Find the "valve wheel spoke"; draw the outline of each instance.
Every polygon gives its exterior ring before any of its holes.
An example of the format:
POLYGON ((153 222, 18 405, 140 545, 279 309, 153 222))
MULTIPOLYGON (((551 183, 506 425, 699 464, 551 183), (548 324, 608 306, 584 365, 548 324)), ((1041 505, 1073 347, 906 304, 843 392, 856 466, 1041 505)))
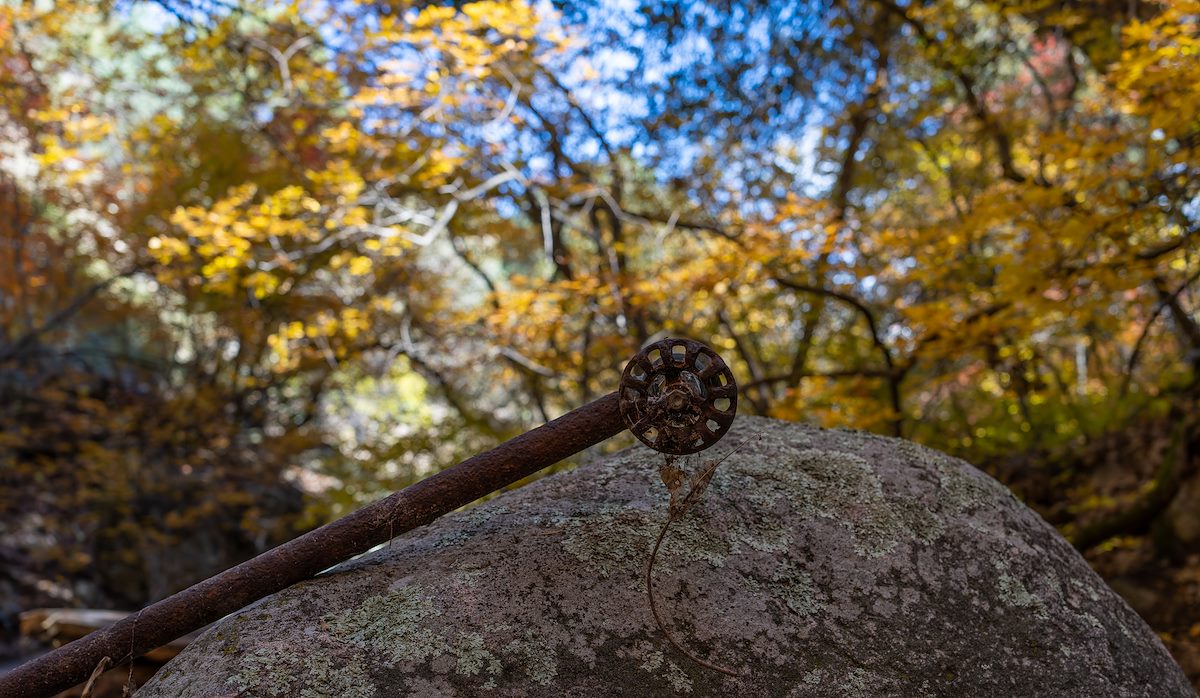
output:
POLYGON ((685 455, 706 449, 722 438, 733 422, 737 406, 737 387, 731 370, 714 350, 702 343, 684 338, 667 338, 648 345, 628 362, 624 370, 619 393, 621 415, 627 426, 638 439, 651 448, 672 455, 685 455))

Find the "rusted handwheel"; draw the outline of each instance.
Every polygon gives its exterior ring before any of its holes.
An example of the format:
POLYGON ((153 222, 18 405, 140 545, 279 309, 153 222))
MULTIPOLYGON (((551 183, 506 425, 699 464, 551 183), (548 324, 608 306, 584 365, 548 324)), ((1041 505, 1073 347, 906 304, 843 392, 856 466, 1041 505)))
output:
POLYGON ((684 455, 704 450, 722 438, 734 420, 737 406, 737 389, 732 372, 716 352, 700 342, 681 338, 668 338, 648 345, 626 365, 620 386, 620 409, 626 425, 637 438, 651 448, 671 455, 684 455))

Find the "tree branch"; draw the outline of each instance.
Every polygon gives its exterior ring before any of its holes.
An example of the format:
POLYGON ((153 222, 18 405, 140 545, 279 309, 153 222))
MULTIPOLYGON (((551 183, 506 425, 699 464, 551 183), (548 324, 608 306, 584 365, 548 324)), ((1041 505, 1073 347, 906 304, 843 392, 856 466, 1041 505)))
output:
POLYGON ((1130 507, 1081 529, 1072 539, 1072 543, 1079 551, 1086 551, 1118 535, 1138 533, 1147 529, 1156 517, 1168 507, 1178 492, 1184 472, 1188 468, 1190 457, 1187 434, 1189 423, 1181 419, 1175 427, 1170 445, 1156 474, 1150 489, 1130 507))
MULTIPOLYGON (((887 368, 886 374, 889 399, 894 415, 891 421, 893 434, 897 436, 903 436, 903 407, 900 386, 908 368, 897 368, 892 352, 881 336, 873 313, 864 303, 851 295, 830 289, 795 282, 775 276, 774 280, 782 286, 794 290, 818 295, 838 300, 849 305, 860 313, 867 322, 873 343, 880 353, 887 368)), ((794 375, 798 373, 794 369, 790 374, 794 375)))
POLYGON ((31 330, 7 348, 0 351, 0 363, 12 359, 30 346, 42 335, 58 327, 77 313, 98 295, 116 281, 130 276, 142 270, 143 265, 136 265, 129 270, 116 275, 97 283, 79 295, 69 304, 55 314, 41 325, 31 330))

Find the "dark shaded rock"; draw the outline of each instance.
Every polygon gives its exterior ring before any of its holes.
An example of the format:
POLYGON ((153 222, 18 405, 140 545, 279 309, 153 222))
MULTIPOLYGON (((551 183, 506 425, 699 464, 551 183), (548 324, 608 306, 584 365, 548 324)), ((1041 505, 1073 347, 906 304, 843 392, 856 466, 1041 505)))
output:
POLYGON ((708 457, 720 456, 747 435, 751 439, 721 466, 706 496, 668 536, 655 578, 662 605, 682 643, 714 662, 748 671, 746 678, 732 678, 697 665, 668 646, 651 620, 642 579, 644 563, 666 511, 666 494, 656 475, 662 457, 641 446, 539 482, 396 539, 390 546, 265 600, 216 625, 171 663, 138 695, 144 698, 230 695, 384 697, 401 695, 588 696, 1193 696, 1193 691, 1156 636, 1055 531, 996 482, 965 463, 901 440, 744 417, 708 457))

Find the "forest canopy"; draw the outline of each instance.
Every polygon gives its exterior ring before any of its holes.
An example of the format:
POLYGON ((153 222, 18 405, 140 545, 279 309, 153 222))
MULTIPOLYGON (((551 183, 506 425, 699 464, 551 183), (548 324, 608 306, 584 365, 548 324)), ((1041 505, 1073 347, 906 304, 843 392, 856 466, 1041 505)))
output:
POLYGON ((1200 366, 1200 178, 1200 1, 957 0, 473 2, 163 0, 159 2, 60 2, 0 4, 0 556, 10 584, 47 602, 144 604, 212 571, 164 563, 172 546, 210 541, 219 568, 614 389, 625 359, 664 333, 711 341, 735 370, 745 412, 904 436, 987 466, 1031 453, 1021 466, 1040 472, 1042 510, 1070 536, 1156 487, 1153 470, 1137 473, 1122 495, 1104 492, 1061 457, 1149 418, 1173 419, 1189 408, 1200 366))

